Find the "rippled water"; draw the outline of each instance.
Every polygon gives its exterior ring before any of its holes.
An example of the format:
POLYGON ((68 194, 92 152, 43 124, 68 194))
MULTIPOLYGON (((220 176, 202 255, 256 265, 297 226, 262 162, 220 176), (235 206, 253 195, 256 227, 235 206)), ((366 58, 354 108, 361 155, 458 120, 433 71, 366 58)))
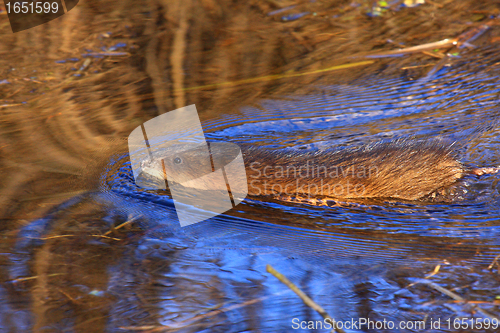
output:
MULTIPOLYGON (((468 165, 481 166, 500 166, 500 155, 495 148, 499 145, 497 123, 500 115, 498 79, 490 64, 495 62, 486 58, 474 64, 476 71, 471 72, 466 61, 456 60, 454 65, 444 68, 433 76, 418 80, 370 78, 350 85, 317 85, 306 95, 283 96, 260 101, 258 106, 242 108, 239 114, 224 115, 220 118, 202 124, 209 141, 221 140, 254 145, 267 150, 293 149, 320 150, 335 147, 342 147, 403 137, 436 138, 451 142, 456 141, 463 161, 468 165)), ((227 224, 245 231, 260 224, 269 228, 279 225, 280 232, 286 232, 287 226, 304 228, 302 230, 294 229, 293 243, 310 234, 336 239, 335 233, 350 234, 357 238, 361 229, 374 234, 387 236, 394 239, 420 236, 422 242, 451 241, 455 238, 488 241, 489 246, 497 245, 499 214, 498 175, 467 179, 467 198, 451 204, 437 204, 414 202, 366 202, 357 207, 339 208, 293 205, 277 201, 263 201, 248 199, 234 210, 212 222, 227 224)), ((156 202, 167 210, 172 209, 173 204, 169 196, 143 191, 134 184, 126 155, 113 162, 121 167, 109 177, 103 189, 111 195, 134 198, 139 202, 156 202)), ((191 228, 203 230, 209 226, 201 225, 191 228)), ((175 222, 165 222, 174 229, 175 222)), ((374 252, 373 256, 388 255, 374 252)))
MULTIPOLYGON (((180 228, 172 200, 167 192, 141 189, 135 185, 127 155, 113 156, 101 179, 100 192, 81 200, 92 200, 112 207, 106 214, 111 220, 116 212, 137 218, 145 232, 110 262, 104 264, 108 280, 100 287, 109 303, 106 329, 152 324, 179 325, 187 332, 291 331, 293 317, 302 320, 320 320, 319 316, 265 270, 267 263, 286 275, 339 321, 368 317, 374 320, 422 320, 427 314, 443 320, 461 314, 462 308, 451 309, 426 302, 440 294, 422 286, 404 289, 408 284, 432 271, 436 264, 454 261, 455 265, 443 266, 439 282, 452 288, 480 279, 486 283, 484 289, 476 285, 475 295, 486 295, 488 282, 486 267, 500 251, 500 213, 499 174, 467 179, 467 196, 462 200, 451 203, 364 201, 347 207, 329 207, 250 198, 226 213, 201 223, 180 228)), ((435 73, 418 79, 375 75, 347 84, 331 84, 328 77, 301 94, 273 96, 229 114, 205 121, 202 126, 209 141, 227 141, 253 145, 266 150, 294 149, 315 150, 346 147, 402 137, 437 138, 456 143, 463 161, 473 166, 499 166, 499 58, 494 51, 484 50, 466 57, 454 59, 435 73)), ((53 324, 49 327, 68 327, 72 324, 53 324)), ((21 261, 12 270, 23 270, 21 261)))

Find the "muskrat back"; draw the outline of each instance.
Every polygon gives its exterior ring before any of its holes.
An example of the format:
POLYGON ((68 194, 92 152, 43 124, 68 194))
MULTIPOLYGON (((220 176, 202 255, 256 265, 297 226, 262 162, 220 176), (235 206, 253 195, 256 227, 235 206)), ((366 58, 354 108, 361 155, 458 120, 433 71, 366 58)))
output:
POLYGON ((427 142, 407 140, 398 140, 373 144, 357 148, 337 150, 329 150, 307 153, 296 152, 290 153, 280 153, 252 150, 246 153, 250 161, 249 170, 249 194, 263 189, 263 194, 272 194, 279 191, 285 195, 314 196, 337 198, 396 198, 408 200, 419 199, 440 188, 450 186, 466 174, 467 168, 456 159, 451 147, 436 141, 427 142), (266 162, 255 162, 255 160, 266 162))

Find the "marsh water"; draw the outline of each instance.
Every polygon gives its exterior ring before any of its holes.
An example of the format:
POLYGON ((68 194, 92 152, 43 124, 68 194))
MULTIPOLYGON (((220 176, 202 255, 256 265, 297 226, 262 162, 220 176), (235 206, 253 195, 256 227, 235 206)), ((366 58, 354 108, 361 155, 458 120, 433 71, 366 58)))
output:
MULTIPOLYGON (((2 242, 0 246, 0 332, 290 332, 329 332, 320 315, 304 303, 291 290, 266 271, 267 264, 280 271, 351 332, 442 332, 471 331, 470 326, 453 326, 457 319, 498 322, 499 264, 490 265, 500 253, 500 174, 465 178, 463 195, 450 202, 367 200, 331 207, 252 197, 223 214, 191 226, 180 227, 170 192, 143 189, 135 184, 125 140, 132 129, 186 98, 197 105, 207 141, 251 145, 261 150, 292 151, 324 151, 395 139, 440 140, 455 147, 460 161, 469 166, 500 166, 500 87, 500 54, 496 46, 477 47, 419 69, 402 69, 391 62, 366 67, 362 70, 342 70, 274 81, 256 86, 266 94, 251 94, 253 85, 247 85, 245 98, 239 98, 240 90, 203 91, 194 97, 172 94, 172 106, 162 91, 162 82, 153 76, 161 66, 145 70, 142 63, 161 62, 162 51, 153 39, 143 44, 140 39, 135 43, 149 52, 146 58, 132 52, 130 64, 101 62, 95 75, 64 81, 46 93, 53 98, 1 109, 0 133, 2 140, 2 242), (460 302, 424 282, 423 278, 464 298, 460 302), (368 326, 367 321, 392 324, 368 326), (144 81, 153 88, 144 92, 144 81), (126 90, 133 86, 135 95, 126 90)), ((76 24, 68 18, 61 45, 70 50, 69 33, 76 24)), ((59 54, 48 50, 44 56, 58 61, 59 54)), ((185 66, 187 83, 196 67, 185 66)), ((2 98, 15 98, 16 87, 2 98)), ((473 331, 497 331, 492 323, 489 329, 477 328, 473 331)), ((48 32, 55 33, 59 25, 47 26, 48 32)), ((13 83, 12 71, 2 73, 13 83)), ((154 11, 140 14, 149 19, 154 11)))
MULTIPOLYGON (((249 198, 233 209, 212 219, 186 227, 180 228, 171 196, 165 191, 145 190, 135 185, 127 153, 110 155, 101 170, 98 189, 75 196, 56 207, 45 217, 32 221, 19 232, 13 251, 2 255, 10 282, 2 288, 1 327, 6 331, 83 331, 92 327, 108 331, 172 329, 189 332, 290 331, 299 321, 316 321, 322 318, 265 270, 268 263, 284 274, 339 321, 360 320, 404 322, 454 319, 458 316, 474 317, 463 304, 447 303, 447 297, 423 285, 409 285, 442 265, 434 280, 448 288, 457 288, 464 298, 492 299, 492 287, 497 281, 487 268, 499 251, 500 201, 498 175, 466 179, 467 194, 453 203, 368 201, 345 207, 315 206, 249 198), (108 226, 133 219, 134 228, 110 241, 99 238, 72 239, 71 252, 57 251, 69 245, 56 242, 47 245, 62 220, 91 225, 93 220, 107 221, 108 226), (47 275, 32 285, 19 279, 31 276, 32 260, 38 261, 36 270, 47 275), (43 302, 54 289, 67 296, 66 301, 43 302), (31 286, 34 297, 30 300, 27 286, 31 286)), ((345 147, 401 137, 432 138, 455 142, 463 163, 475 166, 500 166, 498 116, 498 74, 496 53, 483 51, 453 61, 432 76, 420 81, 374 76, 349 84, 316 83, 304 94, 282 95, 257 101, 230 114, 224 113, 202 123, 208 141, 229 141, 270 150, 288 149, 321 150, 333 147, 345 147)), ((79 225, 65 226, 74 233, 79 225)), ((350 331, 369 331, 366 326, 350 331)), ((63 229, 56 232, 62 235, 69 233, 63 229)))

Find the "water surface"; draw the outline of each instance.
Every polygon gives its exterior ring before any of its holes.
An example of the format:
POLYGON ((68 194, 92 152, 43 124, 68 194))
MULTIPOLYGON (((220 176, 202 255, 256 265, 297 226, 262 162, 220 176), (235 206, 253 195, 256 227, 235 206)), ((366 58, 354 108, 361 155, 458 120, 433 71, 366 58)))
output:
MULTIPOLYGON (((348 321, 364 318, 399 322, 432 318, 453 319, 461 315, 472 317, 465 306, 445 303, 450 299, 425 285, 407 286, 442 265, 433 281, 446 288, 455 288, 462 297, 487 300, 498 283, 486 268, 500 251, 500 202, 498 174, 466 179, 467 194, 451 203, 371 200, 341 207, 316 206, 250 197, 232 210, 206 221, 183 228, 179 226, 172 199, 166 191, 145 190, 135 185, 127 154, 115 154, 101 173, 99 191, 76 197, 45 218, 32 223, 21 231, 15 253, 10 258, 10 277, 14 279, 29 275, 29 262, 34 248, 43 247, 43 241, 34 242, 33 238, 42 236, 59 221, 77 218, 91 226, 92 219, 107 221, 111 225, 133 218, 135 227, 119 245, 104 239, 83 240, 78 246, 85 260, 75 256, 78 265, 69 280, 60 279, 79 297, 69 303, 87 304, 78 310, 63 304, 43 304, 46 318, 40 322, 40 315, 25 306, 6 305, 5 313, 15 314, 12 318, 0 317, 1 326, 22 327, 21 322, 36 323, 38 329, 57 330, 88 327, 90 318, 109 331, 127 331, 133 327, 146 331, 149 326, 168 325, 186 332, 292 331, 293 318, 318 321, 321 317, 265 270, 268 263, 284 274, 339 321, 348 321)), ((500 166, 498 58, 497 52, 485 49, 452 60, 433 75, 413 79, 404 75, 371 75, 346 84, 327 76, 300 93, 281 94, 256 101, 229 114, 225 113, 202 122, 208 141, 226 141, 253 145, 265 150, 326 150, 406 137, 441 140, 455 144, 463 163, 473 166, 500 166)), ((53 248, 36 252, 38 257, 48 254, 64 257, 53 248)), ((6 299, 15 297, 15 289, 1 292, 6 299)), ((57 269, 52 266, 45 272, 57 274, 57 269)), ((443 326, 440 331, 454 331, 443 326)), ((68 265, 69 258, 59 259, 68 265)))

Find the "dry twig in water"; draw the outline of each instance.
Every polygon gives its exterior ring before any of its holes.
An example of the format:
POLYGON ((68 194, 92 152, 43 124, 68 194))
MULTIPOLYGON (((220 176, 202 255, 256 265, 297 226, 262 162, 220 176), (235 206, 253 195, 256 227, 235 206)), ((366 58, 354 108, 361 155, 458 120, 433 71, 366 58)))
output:
POLYGON ((270 273, 283 283, 298 295, 305 304, 317 312, 325 319, 331 320, 331 323, 334 328, 331 332, 346 333, 342 328, 338 328, 335 321, 321 306, 316 303, 310 298, 294 284, 283 275, 277 271, 269 264, 266 267, 266 271, 270 273))
MULTIPOLYGON (((416 283, 420 283, 425 284, 438 291, 444 294, 457 301, 460 301, 465 303, 468 302, 468 301, 452 291, 440 286, 435 283, 425 279, 421 279, 416 283)), ((484 316, 492 320, 496 320, 500 322, 500 319, 484 310, 476 306, 471 306, 472 309, 475 310, 480 313, 484 316)))

